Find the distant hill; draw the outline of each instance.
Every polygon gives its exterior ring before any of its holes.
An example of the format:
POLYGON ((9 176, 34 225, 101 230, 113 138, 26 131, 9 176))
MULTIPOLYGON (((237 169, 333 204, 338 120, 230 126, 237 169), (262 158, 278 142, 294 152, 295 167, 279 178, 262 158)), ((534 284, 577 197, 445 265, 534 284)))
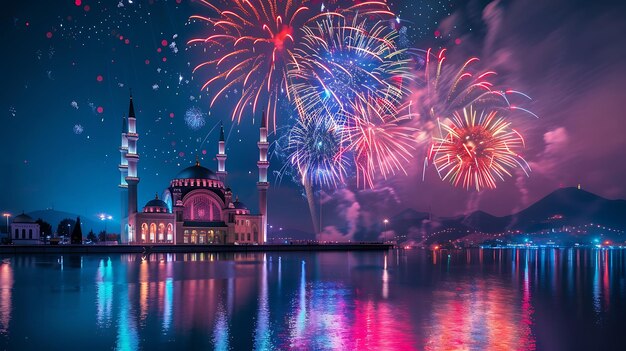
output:
POLYGON ((483 211, 476 211, 465 217, 459 222, 468 228, 487 233, 491 233, 502 232, 509 224, 511 219, 506 217, 497 217, 483 211))
MULTIPOLYGON (((42 210, 27 213, 35 220, 39 218, 51 224, 52 228, 55 232, 59 223, 65 218, 69 218, 76 220, 77 216, 81 216, 82 230, 85 235, 91 230, 97 233, 105 229, 105 223, 94 218, 90 218, 90 217, 67 212, 50 209, 42 210)), ((106 224, 107 231, 113 233, 118 233, 120 230, 120 223, 115 221, 108 221, 106 224)))
POLYGON ((568 188, 558 189, 524 210, 507 217, 510 228, 524 230, 538 230, 548 227, 553 227, 556 221, 560 225, 577 225, 589 223, 596 223, 619 229, 626 230, 626 200, 609 200, 592 193, 572 187, 568 188))
POLYGON ((597 223, 617 229, 626 230, 626 200, 609 200, 584 190, 571 187, 556 190, 520 212, 502 217, 498 217, 479 211, 472 213, 461 222, 469 228, 486 233, 493 233, 502 232, 508 229, 527 231, 534 231, 561 226, 577 226, 582 224, 597 223))

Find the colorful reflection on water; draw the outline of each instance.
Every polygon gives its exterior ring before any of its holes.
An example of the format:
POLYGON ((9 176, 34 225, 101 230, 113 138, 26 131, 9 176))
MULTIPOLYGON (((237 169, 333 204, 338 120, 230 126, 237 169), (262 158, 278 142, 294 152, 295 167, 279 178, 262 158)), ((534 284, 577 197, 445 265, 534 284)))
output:
POLYGON ((0 348, 5 349, 168 349, 265 350, 554 350, 620 349, 626 338, 620 327, 626 323, 626 254, 619 250, 565 249, 529 249, 477 250, 459 251, 400 250, 385 252, 267 253, 237 254, 157 254, 146 257, 131 255, 6 256, 0 262, 0 348))

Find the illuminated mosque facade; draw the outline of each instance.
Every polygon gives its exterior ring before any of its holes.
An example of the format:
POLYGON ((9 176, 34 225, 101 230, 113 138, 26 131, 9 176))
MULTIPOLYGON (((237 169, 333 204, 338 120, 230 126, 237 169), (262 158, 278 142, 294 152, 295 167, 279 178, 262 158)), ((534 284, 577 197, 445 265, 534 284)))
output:
POLYGON ((202 166, 198 160, 192 165, 182 170, 172 179, 160 198, 158 194, 142 208, 137 207, 137 195, 139 179, 137 166, 139 159, 137 144, 139 138, 133 100, 131 94, 128 117, 123 117, 120 152, 122 157, 119 169, 121 177, 119 187, 121 194, 122 222, 121 243, 142 244, 177 244, 200 245, 223 244, 264 244, 267 240, 267 191, 269 187, 267 172, 269 165, 267 157, 269 144, 267 140, 267 116, 263 113, 258 144, 259 158, 257 164, 259 172, 257 187, 259 198, 259 214, 252 214, 247 206, 236 198, 233 202, 233 192, 227 185, 226 160, 224 130, 221 125, 218 147, 216 172, 202 166))

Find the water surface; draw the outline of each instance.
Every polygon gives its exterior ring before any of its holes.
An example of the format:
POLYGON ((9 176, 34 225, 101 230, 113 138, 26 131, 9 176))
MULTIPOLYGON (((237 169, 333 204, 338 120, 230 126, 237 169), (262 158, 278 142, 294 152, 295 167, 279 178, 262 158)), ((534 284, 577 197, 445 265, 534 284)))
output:
POLYGON ((623 349, 626 344, 626 289, 625 284, 626 254, 618 250, 564 249, 477 250, 433 252, 421 250, 400 250, 385 252, 317 252, 295 253, 200 254, 106 255, 38 255, 4 256, 0 264, 0 349, 82 350, 189 349, 244 350, 594 350, 623 349))

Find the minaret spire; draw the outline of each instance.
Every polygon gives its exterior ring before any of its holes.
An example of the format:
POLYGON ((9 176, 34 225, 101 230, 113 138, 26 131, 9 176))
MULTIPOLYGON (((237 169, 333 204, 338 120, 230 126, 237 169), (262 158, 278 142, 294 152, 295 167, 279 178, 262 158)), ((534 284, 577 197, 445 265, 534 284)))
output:
POLYGON ((131 118, 136 118, 135 113, 133 101, 132 92, 132 90, 130 94, 129 110, 128 117, 131 118))
POLYGON ((136 231, 135 218, 137 211, 137 184, 139 183, 139 179, 137 171, 137 165, 139 158, 137 150, 137 143, 139 136, 136 130, 136 119, 132 95, 131 91, 129 106, 128 125, 128 130, 126 135, 128 140, 128 149, 126 157, 128 164, 128 173, 125 179, 128 186, 128 232, 126 242, 132 242, 137 240, 134 235, 136 231))
POLYGON ((220 135, 218 143, 218 152, 216 157, 218 164, 218 169, 217 174, 219 179, 224 183, 226 182, 227 170, 226 172, 225 164, 227 157, 225 153, 225 141, 223 124, 224 123, 220 122, 220 135))
POLYGON ((119 149, 121 158, 118 167, 120 174, 120 182, 118 186, 120 191, 121 217, 120 215, 121 228, 120 232, 123 238, 127 238, 128 210, 128 185, 125 178, 128 176, 128 163, 126 158, 128 151, 128 141, 127 137, 128 127, 128 122, 126 116, 122 116, 121 143, 119 149))
POLYGON ((257 164, 259 172, 259 178, 257 183, 257 187, 259 194, 259 211, 262 216, 262 225, 260 231, 261 236, 263 239, 263 243, 267 243, 267 191, 269 187, 269 183, 267 177, 267 171, 269 167, 269 162, 267 158, 269 144, 267 141, 267 117, 265 111, 263 111, 262 116, 260 132, 260 138, 257 144, 259 149, 259 160, 257 164))

